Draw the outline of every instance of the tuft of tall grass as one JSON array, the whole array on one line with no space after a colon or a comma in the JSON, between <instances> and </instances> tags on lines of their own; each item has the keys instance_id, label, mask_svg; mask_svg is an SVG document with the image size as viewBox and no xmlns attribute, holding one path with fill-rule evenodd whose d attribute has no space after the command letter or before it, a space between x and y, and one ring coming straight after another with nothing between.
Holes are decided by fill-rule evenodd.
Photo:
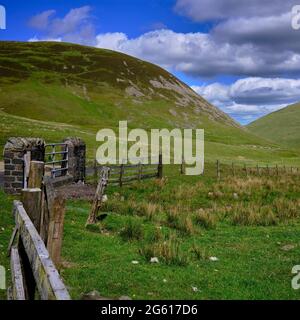
<instances>
[{"instance_id":1,"label":"tuft of tall grass","mask_svg":"<svg viewBox=\"0 0 300 320\"><path fill-rule=\"evenodd\" d=\"M194 228L192 220L189 214L184 211L184 210L177 206L175 206L170 208L167 212L167 222L168 226L177 230L186 235L192 235L194 232Z\"/></svg>"},{"instance_id":2,"label":"tuft of tall grass","mask_svg":"<svg viewBox=\"0 0 300 320\"><path fill-rule=\"evenodd\" d=\"M234 212L231 218L233 225L252 226L268 226L277 225L278 221L277 217L269 206L260 207L257 205L249 205L245 207L240 205L234 208Z\"/></svg>"},{"instance_id":3,"label":"tuft of tall grass","mask_svg":"<svg viewBox=\"0 0 300 320\"><path fill-rule=\"evenodd\" d=\"M217 216L211 212L205 211L204 209L200 209L195 215L195 220L196 224L206 229L214 229L216 228L217 220Z\"/></svg>"},{"instance_id":4,"label":"tuft of tall grass","mask_svg":"<svg viewBox=\"0 0 300 320\"><path fill-rule=\"evenodd\" d=\"M175 235L172 235L169 240L152 244L148 244L144 245L139 249L139 253L148 261L153 257L157 257L161 261L168 265L185 266L188 264L188 260L187 256L182 251L180 247L180 243L177 239Z\"/></svg>"},{"instance_id":5,"label":"tuft of tall grass","mask_svg":"<svg viewBox=\"0 0 300 320\"><path fill-rule=\"evenodd\" d=\"M132 218L128 218L123 229L121 230L120 235L122 239L126 241L139 240L143 239L144 235L143 227L142 226L141 222L137 220Z\"/></svg>"}]
</instances>

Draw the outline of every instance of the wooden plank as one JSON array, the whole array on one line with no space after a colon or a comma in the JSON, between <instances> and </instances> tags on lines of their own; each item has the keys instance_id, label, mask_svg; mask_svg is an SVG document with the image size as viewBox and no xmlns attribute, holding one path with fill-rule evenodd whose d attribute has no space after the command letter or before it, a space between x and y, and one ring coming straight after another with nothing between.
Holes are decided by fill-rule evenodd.
<instances>
[{"instance_id":1,"label":"wooden plank","mask_svg":"<svg viewBox=\"0 0 300 320\"><path fill-rule=\"evenodd\" d=\"M33 223L35 227L38 231L40 230L41 220L41 198L42 194L41 189L37 188L33 189L23 189L21 193L22 202L24 206L25 210Z\"/></svg>"},{"instance_id":2,"label":"wooden plank","mask_svg":"<svg viewBox=\"0 0 300 320\"><path fill-rule=\"evenodd\" d=\"M55 199L55 191L53 183L53 179L49 177L44 177L43 195L42 199L41 220L40 234L45 244L47 244L48 234L50 216L50 212L54 211L53 210Z\"/></svg>"},{"instance_id":3,"label":"wooden plank","mask_svg":"<svg viewBox=\"0 0 300 320\"><path fill-rule=\"evenodd\" d=\"M11 249L16 238L18 231L17 227L15 225L13 232L9 243L7 252L7 256L10 256L11 252Z\"/></svg>"},{"instance_id":4,"label":"wooden plank","mask_svg":"<svg viewBox=\"0 0 300 320\"><path fill-rule=\"evenodd\" d=\"M28 188L41 188L42 186L42 182L44 174L44 166L45 166L44 162L36 161L31 161L30 163L30 167L28 184Z\"/></svg>"},{"instance_id":5,"label":"wooden plank","mask_svg":"<svg viewBox=\"0 0 300 320\"><path fill-rule=\"evenodd\" d=\"M21 202L17 201L14 201L15 215L15 219L25 251L28 257L31 266L38 290L42 300L70 300L70 296L53 263L46 248L44 243L27 214Z\"/></svg>"},{"instance_id":6,"label":"wooden plank","mask_svg":"<svg viewBox=\"0 0 300 320\"><path fill-rule=\"evenodd\" d=\"M157 177L160 179L164 178L163 177L163 158L161 153L159 156L159 163L157 169Z\"/></svg>"},{"instance_id":7,"label":"wooden plank","mask_svg":"<svg viewBox=\"0 0 300 320\"><path fill-rule=\"evenodd\" d=\"M124 166L122 163L121 167L119 181L119 186L122 187L122 182L123 184L122 180L124 173Z\"/></svg>"},{"instance_id":8,"label":"wooden plank","mask_svg":"<svg viewBox=\"0 0 300 320\"><path fill-rule=\"evenodd\" d=\"M86 225L87 226L88 225L95 224L97 221L97 215L99 211L101 205L105 190L108 184L110 168L104 166L101 170L100 178L95 195L91 211L87 220Z\"/></svg>"},{"instance_id":9,"label":"wooden plank","mask_svg":"<svg viewBox=\"0 0 300 320\"><path fill-rule=\"evenodd\" d=\"M63 232L65 212L65 200L61 195L57 195L55 199L54 204L53 210L50 214L50 217L48 233L47 248L51 258L56 267L60 266L61 260L61 252L63 236Z\"/></svg>"},{"instance_id":10,"label":"wooden plank","mask_svg":"<svg viewBox=\"0 0 300 320\"><path fill-rule=\"evenodd\" d=\"M21 264L20 256L17 248L15 247L14 246L11 250L11 268L12 282L11 295L13 300L26 300L24 283Z\"/></svg>"}]
</instances>

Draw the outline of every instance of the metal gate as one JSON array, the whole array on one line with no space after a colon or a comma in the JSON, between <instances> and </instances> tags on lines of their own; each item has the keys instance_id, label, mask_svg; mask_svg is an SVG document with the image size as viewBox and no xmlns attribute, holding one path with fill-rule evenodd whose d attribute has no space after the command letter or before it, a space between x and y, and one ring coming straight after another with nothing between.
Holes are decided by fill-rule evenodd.
<instances>
[{"instance_id":1,"label":"metal gate","mask_svg":"<svg viewBox=\"0 0 300 320\"><path fill-rule=\"evenodd\" d=\"M45 163L46 167L50 168L51 173L51 177L54 178L61 176L67 175L69 169L68 160L69 162L68 155L68 144L64 143L50 143L45 145Z\"/></svg>"}]
</instances>

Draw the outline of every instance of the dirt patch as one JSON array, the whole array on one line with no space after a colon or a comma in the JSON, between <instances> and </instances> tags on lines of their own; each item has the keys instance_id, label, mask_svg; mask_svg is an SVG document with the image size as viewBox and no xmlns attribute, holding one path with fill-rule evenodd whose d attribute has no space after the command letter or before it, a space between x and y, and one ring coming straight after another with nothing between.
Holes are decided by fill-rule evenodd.
<instances>
[{"instance_id":1,"label":"dirt patch","mask_svg":"<svg viewBox=\"0 0 300 320\"><path fill-rule=\"evenodd\" d=\"M75 184L74 182L74 184L63 186L56 189L59 194L63 195L64 198L68 200L72 199L72 200L76 199L87 200L93 200L95 195L96 189L96 187L92 185L86 184Z\"/></svg>"}]
</instances>

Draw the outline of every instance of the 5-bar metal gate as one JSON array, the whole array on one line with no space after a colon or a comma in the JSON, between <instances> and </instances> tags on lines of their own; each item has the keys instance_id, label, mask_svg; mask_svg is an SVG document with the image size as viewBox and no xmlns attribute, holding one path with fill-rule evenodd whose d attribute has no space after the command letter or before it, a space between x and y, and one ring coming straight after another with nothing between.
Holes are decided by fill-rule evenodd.
<instances>
[{"instance_id":1,"label":"5-bar metal gate","mask_svg":"<svg viewBox=\"0 0 300 320\"><path fill-rule=\"evenodd\" d=\"M46 167L50 168L51 173L51 177L54 178L61 176L63 176L67 174L69 169L68 160L69 162L68 155L68 145L65 143L50 143L45 145L45 163Z\"/></svg>"}]
</instances>

